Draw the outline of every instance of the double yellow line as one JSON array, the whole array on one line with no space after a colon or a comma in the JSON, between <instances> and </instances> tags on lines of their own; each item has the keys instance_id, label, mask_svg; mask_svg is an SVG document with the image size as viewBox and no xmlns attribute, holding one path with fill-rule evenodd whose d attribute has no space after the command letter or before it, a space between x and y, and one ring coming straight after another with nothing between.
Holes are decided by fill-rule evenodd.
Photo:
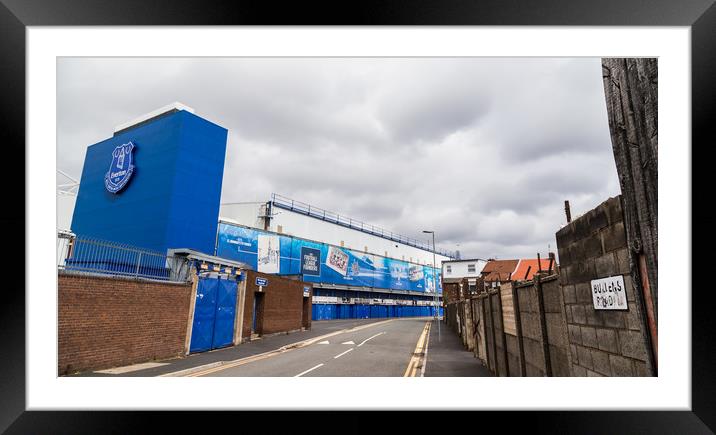
<instances>
[{"instance_id":1,"label":"double yellow line","mask_svg":"<svg viewBox=\"0 0 716 435\"><path fill-rule=\"evenodd\" d=\"M431 321L427 321L425 326L416 346L415 350L411 358L403 376L406 377L415 377L419 375L425 363L425 352L427 347L431 325Z\"/></svg>"}]
</instances>

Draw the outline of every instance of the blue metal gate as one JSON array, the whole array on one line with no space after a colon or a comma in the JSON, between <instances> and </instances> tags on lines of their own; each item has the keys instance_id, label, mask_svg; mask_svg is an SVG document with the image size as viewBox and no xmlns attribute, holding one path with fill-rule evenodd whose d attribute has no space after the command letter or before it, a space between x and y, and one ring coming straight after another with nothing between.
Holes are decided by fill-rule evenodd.
<instances>
[{"instance_id":1,"label":"blue metal gate","mask_svg":"<svg viewBox=\"0 0 716 435\"><path fill-rule=\"evenodd\" d=\"M237 298L237 284L234 280L214 278L200 277L198 282L190 347L190 353L206 351L231 345L233 341L235 318L235 310Z\"/></svg>"}]
</instances>

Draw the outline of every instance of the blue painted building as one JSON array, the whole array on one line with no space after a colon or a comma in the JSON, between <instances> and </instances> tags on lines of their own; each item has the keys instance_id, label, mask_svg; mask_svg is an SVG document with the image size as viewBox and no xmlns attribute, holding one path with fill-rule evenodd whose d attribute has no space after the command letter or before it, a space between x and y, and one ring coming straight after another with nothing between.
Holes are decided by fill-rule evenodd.
<instances>
[{"instance_id":1,"label":"blue painted building","mask_svg":"<svg viewBox=\"0 0 716 435\"><path fill-rule=\"evenodd\" d=\"M72 231L83 236L123 243L163 252L170 248L186 248L213 254L216 235L228 130L187 111L174 109L115 133L112 137L88 147L86 154L71 226ZM105 179L108 173L125 175L125 185L117 192L111 192ZM132 143L133 149L119 162L114 154L116 148ZM127 172L130 164L133 168L127 177Z\"/></svg>"}]
</instances>

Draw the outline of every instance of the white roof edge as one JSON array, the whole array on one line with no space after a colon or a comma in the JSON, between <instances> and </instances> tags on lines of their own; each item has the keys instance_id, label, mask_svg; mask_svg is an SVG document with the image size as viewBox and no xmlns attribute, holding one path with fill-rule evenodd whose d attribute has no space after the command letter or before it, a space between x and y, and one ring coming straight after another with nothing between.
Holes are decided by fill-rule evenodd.
<instances>
[{"instance_id":1,"label":"white roof edge","mask_svg":"<svg viewBox=\"0 0 716 435\"><path fill-rule=\"evenodd\" d=\"M145 114L138 117L128 122L119 125L115 127L113 132L115 133L152 118L175 109L178 110L184 110L190 113L195 113L194 109L179 102L174 102L164 106Z\"/></svg>"},{"instance_id":2,"label":"white roof edge","mask_svg":"<svg viewBox=\"0 0 716 435\"><path fill-rule=\"evenodd\" d=\"M220 216L219 215L218 222L222 222L239 225L243 226L247 226L234 219L226 217Z\"/></svg>"}]
</instances>

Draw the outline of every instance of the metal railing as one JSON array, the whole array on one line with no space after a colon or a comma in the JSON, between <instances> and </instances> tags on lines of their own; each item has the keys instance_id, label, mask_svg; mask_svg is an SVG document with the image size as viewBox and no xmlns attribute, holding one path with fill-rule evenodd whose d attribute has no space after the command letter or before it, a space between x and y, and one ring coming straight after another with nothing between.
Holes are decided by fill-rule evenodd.
<instances>
[{"instance_id":1,"label":"metal railing","mask_svg":"<svg viewBox=\"0 0 716 435\"><path fill-rule=\"evenodd\" d=\"M327 210L274 193L272 193L271 202L277 207L292 211L323 220L373 235L432 252L452 258L455 258L455 252L444 250L433 249L430 243L398 234L370 224L344 216L338 214Z\"/></svg>"},{"instance_id":2,"label":"metal railing","mask_svg":"<svg viewBox=\"0 0 716 435\"><path fill-rule=\"evenodd\" d=\"M71 248L75 235L71 231L63 230L58 230L57 237L57 265L58 269L64 269L65 260L69 255Z\"/></svg>"},{"instance_id":3,"label":"metal railing","mask_svg":"<svg viewBox=\"0 0 716 435\"><path fill-rule=\"evenodd\" d=\"M96 273L109 275L172 281L181 281L186 279L186 260L181 258L169 257L165 254L124 244L80 236L66 231L58 231L57 246L57 265L59 270Z\"/></svg>"}]
</instances>

